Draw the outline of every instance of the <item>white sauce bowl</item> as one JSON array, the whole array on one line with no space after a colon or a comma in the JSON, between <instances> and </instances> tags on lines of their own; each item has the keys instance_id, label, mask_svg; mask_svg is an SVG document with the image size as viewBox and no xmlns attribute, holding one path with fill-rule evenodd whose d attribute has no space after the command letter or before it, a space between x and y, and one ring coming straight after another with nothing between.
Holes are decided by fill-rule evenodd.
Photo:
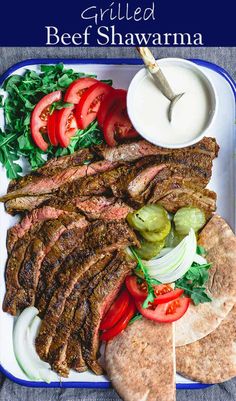
<instances>
[{"instance_id":1,"label":"white sauce bowl","mask_svg":"<svg viewBox=\"0 0 236 401\"><path fill-rule=\"evenodd\" d=\"M162 147L171 148L180 148L192 145L201 140L203 136L209 136L212 124L216 114L218 102L215 90L211 81L195 63L183 59L173 58L166 58L157 61L166 76L175 94L185 92L184 96L175 104L171 123L168 122L167 111L170 101L164 97L156 86L147 68L142 68L134 77L129 86L127 100L127 106L129 117L134 127L139 133L139 134L150 142Z\"/></svg>"}]
</instances>

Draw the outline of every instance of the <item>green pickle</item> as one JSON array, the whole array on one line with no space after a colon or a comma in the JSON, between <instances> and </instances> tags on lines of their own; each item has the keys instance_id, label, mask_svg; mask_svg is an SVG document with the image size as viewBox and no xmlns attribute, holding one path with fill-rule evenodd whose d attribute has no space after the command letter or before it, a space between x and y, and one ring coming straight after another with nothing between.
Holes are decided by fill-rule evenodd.
<instances>
[{"instance_id":1,"label":"green pickle","mask_svg":"<svg viewBox=\"0 0 236 401\"><path fill-rule=\"evenodd\" d=\"M160 231L140 231L140 233L147 241L151 242L155 242L162 241L166 238L169 233L171 229L171 223L168 219L165 224Z\"/></svg>"},{"instance_id":2,"label":"green pickle","mask_svg":"<svg viewBox=\"0 0 236 401\"><path fill-rule=\"evenodd\" d=\"M185 237L185 235L181 235L176 232L174 228L175 227L172 227L168 235L165 240L165 247L168 248L173 248L177 246Z\"/></svg>"},{"instance_id":3,"label":"green pickle","mask_svg":"<svg viewBox=\"0 0 236 401\"><path fill-rule=\"evenodd\" d=\"M168 214L164 208L160 205L156 204L149 204L151 205L146 205L141 208L133 213L129 213L127 217L128 223L135 229L139 231L151 231L149 232L155 231L159 232L165 229L169 221Z\"/></svg>"},{"instance_id":4,"label":"green pickle","mask_svg":"<svg viewBox=\"0 0 236 401\"><path fill-rule=\"evenodd\" d=\"M149 242L144 239L141 239L140 244L141 242L141 247L139 248L135 248L135 250L138 255L141 259L149 260L153 258L159 254L161 250L164 246L165 245L165 241L153 242Z\"/></svg>"},{"instance_id":5,"label":"green pickle","mask_svg":"<svg viewBox=\"0 0 236 401\"><path fill-rule=\"evenodd\" d=\"M194 207L183 207L177 211L174 217L174 221L175 227L176 232L181 235L188 235L191 228L196 232L197 232L205 225L206 221L205 215L203 211L198 208Z\"/></svg>"}]
</instances>

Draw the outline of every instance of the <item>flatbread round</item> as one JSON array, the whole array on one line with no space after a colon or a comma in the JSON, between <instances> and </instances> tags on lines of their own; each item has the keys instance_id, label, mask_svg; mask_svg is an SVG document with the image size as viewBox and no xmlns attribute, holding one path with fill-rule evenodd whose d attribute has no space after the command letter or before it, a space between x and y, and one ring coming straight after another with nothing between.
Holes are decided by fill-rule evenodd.
<instances>
[{"instance_id":1,"label":"flatbread round","mask_svg":"<svg viewBox=\"0 0 236 401\"><path fill-rule=\"evenodd\" d=\"M177 372L186 377L192 380L211 384L223 382L236 376L236 306L234 306L232 310L216 330L201 340L189 345L177 348L176 351L176 360Z\"/></svg>"},{"instance_id":2,"label":"flatbread round","mask_svg":"<svg viewBox=\"0 0 236 401\"><path fill-rule=\"evenodd\" d=\"M125 330L112 340L107 343L105 353L105 363L108 376L111 381L113 386L124 401L155 401L159 400L166 401L175 401L175 358L173 328L173 324L159 324L143 318L129 325Z\"/></svg>"},{"instance_id":3,"label":"flatbread round","mask_svg":"<svg viewBox=\"0 0 236 401\"><path fill-rule=\"evenodd\" d=\"M187 312L181 319L176 322L176 347L186 345L201 339L209 334L217 328L230 311L236 302L236 237L231 229L221 216L214 215L201 232L199 236L199 245L203 246L207 252L207 260L213 264L209 271L209 279L206 286L209 294L213 302L201 304L195 306L191 304Z\"/></svg>"}]
</instances>

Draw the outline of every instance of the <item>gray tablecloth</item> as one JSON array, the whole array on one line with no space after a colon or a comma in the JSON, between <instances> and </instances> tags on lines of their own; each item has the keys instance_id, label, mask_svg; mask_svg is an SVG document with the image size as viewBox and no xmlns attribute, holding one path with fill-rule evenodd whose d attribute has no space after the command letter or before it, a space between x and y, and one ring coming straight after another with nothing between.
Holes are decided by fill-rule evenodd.
<instances>
[{"instance_id":1,"label":"gray tablecloth","mask_svg":"<svg viewBox=\"0 0 236 401\"><path fill-rule=\"evenodd\" d=\"M118 401L120 399L114 390L65 389L33 389L20 386L8 380L0 374L0 401L83 401L87 400L92 401ZM21 60L32 58L55 58L59 57L70 58L94 58L98 57L109 58L125 57L130 58L136 57L135 48L0 48L0 74L13 64ZM170 56L174 57L197 58L201 58L215 63L220 65L228 71L235 80L236 78L236 48L169 48L154 48L153 51L158 58ZM203 390L188 391L182 390L177 391L177 401L236 401L236 379L235 379L220 385L215 385Z\"/></svg>"}]
</instances>

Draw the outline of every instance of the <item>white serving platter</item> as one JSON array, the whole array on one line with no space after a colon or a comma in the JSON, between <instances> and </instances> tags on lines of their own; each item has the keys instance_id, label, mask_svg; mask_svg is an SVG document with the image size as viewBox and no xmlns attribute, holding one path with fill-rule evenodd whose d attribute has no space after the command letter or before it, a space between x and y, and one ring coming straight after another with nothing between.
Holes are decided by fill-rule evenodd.
<instances>
[{"instance_id":1,"label":"white serving platter","mask_svg":"<svg viewBox=\"0 0 236 401\"><path fill-rule=\"evenodd\" d=\"M220 146L220 151L218 159L214 161L213 173L208 187L218 193L217 212L226 219L233 229L235 229L235 107L236 86L234 82L226 72L218 66L202 60L192 60L197 63L212 81L218 97L218 111L210 136L216 137L217 141ZM0 309L0 370L13 381L26 386L37 387L79 387L102 388L111 387L108 379L104 376L97 376L89 372L79 373L72 371L68 378L61 378L49 384L42 382L34 382L28 379L17 363L14 354L12 336L14 318ZM0 85L10 74L23 74L26 68L38 71L40 64L54 64L62 61L67 67L79 72L95 73L99 79L112 79L114 87L121 88L128 88L130 82L134 75L140 68L140 62L132 59L118 59L108 60L104 59L94 60L84 60L43 59L39 60L27 60L13 66L0 78ZM6 241L7 229L17 221L17 217L12 217L5 212L3 204L0 204L0 225L1 229L0 240L0 305L2 303L5 292L4 272L7 258ZM208 385L192 382L178 375L176 377L177 389L193 389L202 388ZM4 169L0 166L0 195L6 194L8 183ZM1 109L0 114L0 126L4 128L4 116Z\"/></svg>"}]
</instances>

